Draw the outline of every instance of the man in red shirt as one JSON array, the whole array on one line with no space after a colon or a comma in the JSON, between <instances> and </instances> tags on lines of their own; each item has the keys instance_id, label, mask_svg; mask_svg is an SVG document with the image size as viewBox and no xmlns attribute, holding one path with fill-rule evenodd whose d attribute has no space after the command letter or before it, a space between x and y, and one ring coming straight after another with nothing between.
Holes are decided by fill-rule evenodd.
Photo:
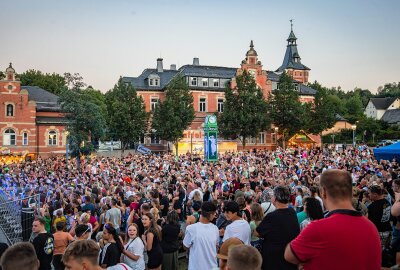
<instances>
[{"instance_id":1,"label":"man in red shirt","mask_svg":"<svg viewBox=\"0 0 400 270\"><path fill-rule=\"evenodd\" d=\"M326 207L329 211L325 218L311 222L292 242L287 245L285 252L285 259L291 263L304 265L304 270L322 269L326 270L335 269L347 270L360 269L376 270L381 269L381 250L379 234L374 224L353 208L352 203L352 179L349 173L339 170L330 169L325 171L321 176L320 185L322 198Z\"/></svg>"}]
</instances>

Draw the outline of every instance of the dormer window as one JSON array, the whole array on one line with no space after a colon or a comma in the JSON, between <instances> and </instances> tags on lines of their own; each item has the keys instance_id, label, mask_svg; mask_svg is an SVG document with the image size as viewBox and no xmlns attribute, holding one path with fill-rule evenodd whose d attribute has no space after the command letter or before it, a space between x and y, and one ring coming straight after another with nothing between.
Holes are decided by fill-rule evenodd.
<instances>
[{"instance_id":1,"label":"dormer window","mask_svg":"<svg viewBox=\"0 0 400 270\"><path fill-rule=\"evenodd\" d=\"M190 77L190 85L193 86L197 86L197 77Z\"/></svg>"},{"instance_id":2,"label":"dormer window","mask_svg":"<svg viewBox=\"0 0 400 270\"><path fill-rule=\"evenodd\" d=\"M148 82L149 86L160 86L160 77L158 75L154 74L150 74L148 78Z\"/></svg>"},{"instance_id":3,"label":"dormer window","mask_svg":"<svg viewBox=\"0 0 400 270\"><path fill-rule=\"evenodd\" d=\"M207 87L208 85L208 79L207 78L203 78L202 81L202 85L203 87Z\"/></svg>"}]
</instances>

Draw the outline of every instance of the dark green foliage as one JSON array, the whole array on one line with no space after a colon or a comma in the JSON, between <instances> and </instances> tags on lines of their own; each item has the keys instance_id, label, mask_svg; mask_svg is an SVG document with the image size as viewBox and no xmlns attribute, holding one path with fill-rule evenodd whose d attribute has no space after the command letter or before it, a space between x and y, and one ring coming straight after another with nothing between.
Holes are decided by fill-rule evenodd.
<instances>
[{"instance_id":1,"label":"dark green foliage","mask_svg":"<svg viewBox=\"0 0 400 270\"><path fill-rule=\"evenodd\" d=\"M319 83L315 82L309 86L317 91L315 96L314 103L303 104L303 108L305 108L305 115L304 119L306 119L304 126L304 130L310 133L315 134L320 134L322 131L331 127L335 124L336 120L336 112L334 103L328 94L327 88L322 87Z\"/></svg>"},{"instance_id":2,"label":"dark green foliage","mask_svg":"<svg viewBox=\"0 0 400 270\"><path fill-rule=\"evenodd\" d=\"M228 85L225 90L225 96L224 111L218 116L219 120L219 130L222 136L226 138L235 138L240 137L244 147L245 145L246 138L257 136L258 133L267 129L270 125L270 121L268 117L268 106L261 90L257 85L252 75L245 71L240 75L236 76L236 86L233 90Z\"/></svg>"},{"instance_id":3,"label":"dark green foliage","mask_svg":"<svg viewBox=\"0 0 400 270\"><path fill-rule=\"evenodd\" d=\"M69 146L70 152L73 157L79 157L82 155L87 155L95 151L95 147L93 143L103 136L105 128L105 121L103 115L102 115L100 106L96 104L96 100L85 90L78 89L64 90L60 95L60 101L62 110L66 115L67 120L68 118L67 130L69 133Z\"/></svg>"},{"instance_id":4,"label":"dark green foliage","mask_svg":"<svg viewBox=\"0 0 400 270\"><path fill-rule=\"evenodd\" d=\"M375 96L378 97L400 97L400 82L395 82L393 83L388 83L383 86L378 88L378 94Z\"/></svg>"},{"instance_id":5,"label":"dark green foliage","mask_svg":"<svg viewBox=\"0 0 400 270\"><path fill-rule=\"evenodd\" d=\"M155 130L155 134L164 140L174 142L176 146L176 154L178 150L177 147L178 147L177 143L183 136L184 130L188 128L194 119L195 113L193 106L193 97L185 80L182 76L178 75L172 79L165 91L166 99L158 105L155 109L152 120L152 129Z\"/></svg>"},{"instance_id":6,"label":"dark green foliage","mask_svg":"<svg viewBox=\"0 0 400 270\"><path fill-rule=\"evenodd\" d=\"M120 140L122 144L122 150L125 150L131 144L137 142L140 136L143 136L147 128L148 115L145 110L145 106L142 98L138 96L136 91L130 83L128 84L124 83L121 77L113 89L107 92L105 96L106 98L108 117L107 117L109 137L115 140Z\"/></svg>"},{"instance_id":7,"label":"dark green foliage","mask_svg":"<svg viewBox=\"0 0 400 270\"><path fill-rule=\"evenodd\" d=\"M18 76L21 82L21 85L26 86L37 86L50 92L57 95L61 93L62 91L66 89L66 82L63 76L55 73L49 74L51 73L45 73L45 74L40 71L35 70L31 69L19 75Z\"/></svg>"},{"instance_id":8,"label":"dark green foliage","mask_svg":"<svg viewBox=\"0 0 400 270\"><path fill-rule=\"evenodd\" d=\"M295 134L295 133L304 128L305 114L305 109L310 109L309 105L305 105L303 106L299 100L299 94L295 87L292 77L284 72L281 76L279 82L279 89L275 90L269 100L269 113L273 123L279 128L279 134L282 134L284 136L284 140Z\"/></svg>"}]
</instances>

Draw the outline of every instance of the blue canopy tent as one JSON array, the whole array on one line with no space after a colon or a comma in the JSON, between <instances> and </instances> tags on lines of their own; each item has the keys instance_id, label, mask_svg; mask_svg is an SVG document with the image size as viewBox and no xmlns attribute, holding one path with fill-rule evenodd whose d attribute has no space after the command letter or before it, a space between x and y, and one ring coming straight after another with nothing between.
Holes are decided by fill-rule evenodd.
<instances>
[{"instance_id":1,"label":"blue canopy tent","mask_svg":"<svg viewBox=\"0 0 400 270\"><path fill-rule=\"evenodd\" d=\"M391 145L383 147L378 148L374 148L374 154L377 160L387 160L392 161L390 160L396 159L399 163L400 159L400 142L398 142Z\"/></svg>"}]
</instances>

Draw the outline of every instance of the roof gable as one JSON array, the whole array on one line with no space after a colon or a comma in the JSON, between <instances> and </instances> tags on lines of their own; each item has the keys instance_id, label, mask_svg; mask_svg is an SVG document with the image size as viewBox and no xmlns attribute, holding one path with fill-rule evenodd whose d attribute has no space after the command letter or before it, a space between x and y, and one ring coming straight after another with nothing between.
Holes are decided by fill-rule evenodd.
<instances>
[{"instance_id":1,"label":"roof gable","mask_svg":"<svg viewBox=\"0 0 400 270\"><path fill-rule=\"evenodd\" d=\"M390 97L386 98L370 98L370 100L374 106L377 110L385 110L398 98L394 97Z\"/></svg>"},{"instance_id":2,"label":"roof gable","mask_svg":"<svg viewBox=\"0 0 400 270\"><path fill-rule=\"evenodd\" d=\"M400 122L400 109L395 109L391 110L387 110L382 117L381 120L390 124L399 124Z\"/></svg>"}]
</instances>

